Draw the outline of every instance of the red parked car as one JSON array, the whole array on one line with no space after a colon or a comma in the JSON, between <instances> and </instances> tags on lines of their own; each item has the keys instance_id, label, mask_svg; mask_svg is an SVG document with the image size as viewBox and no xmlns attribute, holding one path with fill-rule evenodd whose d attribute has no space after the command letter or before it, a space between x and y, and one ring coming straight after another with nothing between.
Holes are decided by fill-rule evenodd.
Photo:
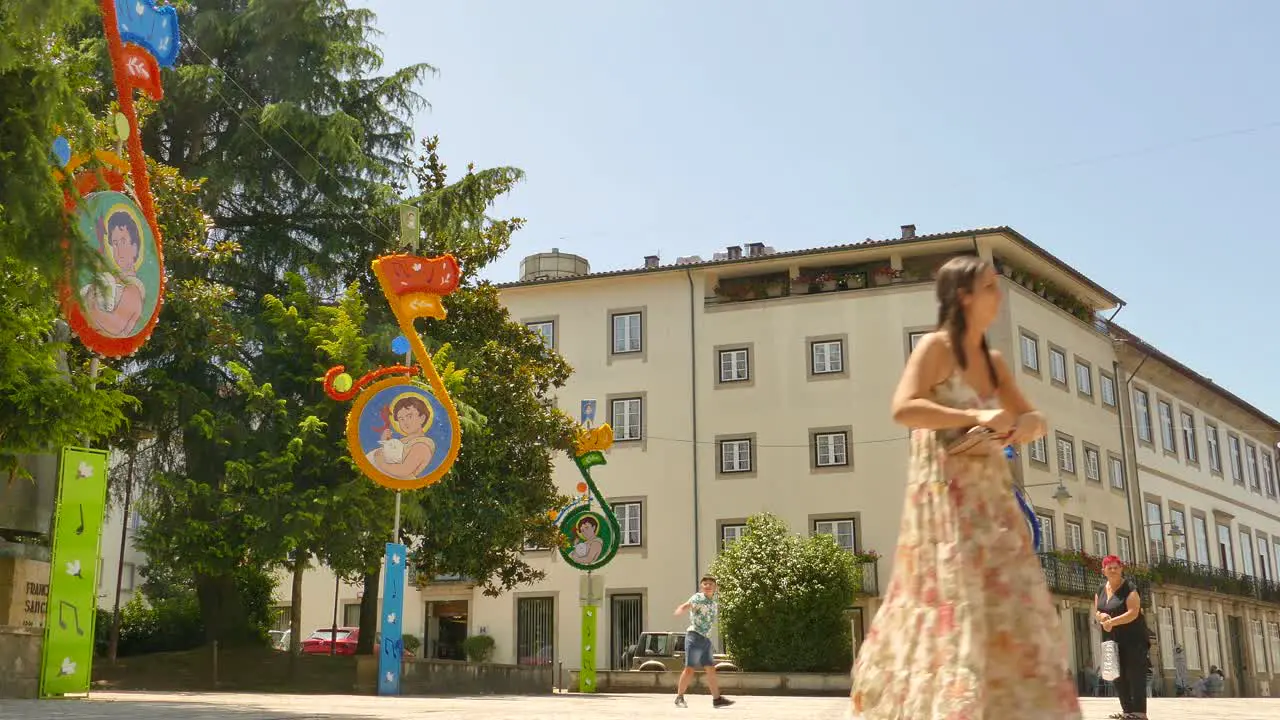
<instances>
[{"instance_id":1,"label":"red parked car","mask_svg":"<svg viewBox=\"0 0 1280 720\"><path fill-rule=\"evenodd\" d=\"M330 645L337 640L332 654L350 656L355 654L359 638L359 627L340 627L335 629L329 628L318 629L301 642L301 652L305 654L330 654ZM375 655L380 652L380 637L375 637L373 650ZM411 660L414 654L405 649L404 657Z\"/></svg>"}]
</instances>

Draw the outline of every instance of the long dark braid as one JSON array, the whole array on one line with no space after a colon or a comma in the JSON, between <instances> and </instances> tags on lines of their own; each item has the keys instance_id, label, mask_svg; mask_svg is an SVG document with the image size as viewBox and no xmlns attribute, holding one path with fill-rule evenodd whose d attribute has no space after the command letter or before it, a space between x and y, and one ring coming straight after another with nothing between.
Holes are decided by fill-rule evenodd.
<instances>
[{"instance_id":1,"label":"long dark braid","mask_svg":"<svg viewBox=\"0 0 1280 720\"><path fill-rule=\"evenodd\" d=\"M962 371L967 369L968 361L963 343L967 327L967 321L960 298L961 291L972 292L978 275L988 267L988 262L975 255L962 255L951 259L940 268L937 275L936 289L939 306L937 329L946 331L958 366ZM984 334L981 341L983 355L993 387L999 387L997 372L991 360L987 340Z\"/></svg>"}]
</instances>

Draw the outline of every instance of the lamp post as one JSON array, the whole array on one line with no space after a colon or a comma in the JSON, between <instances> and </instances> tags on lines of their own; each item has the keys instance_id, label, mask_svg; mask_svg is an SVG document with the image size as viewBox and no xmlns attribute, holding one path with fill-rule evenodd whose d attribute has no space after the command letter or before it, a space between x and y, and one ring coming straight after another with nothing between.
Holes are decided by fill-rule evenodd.
<instances>
[{"instance_id":1,"label":"lamp post","mask_svg":"<svg viewBox=\"0 0 1280 720\"><path fill-rule=\"evenodd\" d=\"M1057 488L1051 497L1060 504L1064 504L1072 498L1072 495L1063 483L1060 478L1057 482L1043 483L1039 483L1021 486L1022 490L1031 488L1055 486Z\"/></svg>"},{"instance_id":2,"label":"lamp post","mask_svg":"<svg viewBox=\"0 0 1280 720\"><path fill-rule=\"evenodd\" d=\"M1164 541L1166 537L1174 543L1175 553L1178 543L1182 542L1186 535L1180 525L1172 521L1160 522L1148 523L1143 525L1144 532L1153 527L1159 527L1172 526L1167 534L1162 532L1162 536L1160 542L1160 559L1166 559L1167 553L1165 552ZM1152 539L1148 533L1148 552L1150 552L1150 543Z\"/></svg>"}]
</instances>

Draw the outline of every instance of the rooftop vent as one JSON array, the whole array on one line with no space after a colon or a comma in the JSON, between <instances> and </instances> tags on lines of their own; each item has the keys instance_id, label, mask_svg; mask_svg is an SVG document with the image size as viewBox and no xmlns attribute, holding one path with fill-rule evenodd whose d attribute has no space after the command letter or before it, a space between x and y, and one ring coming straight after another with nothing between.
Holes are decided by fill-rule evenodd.
<instances>
[{"instance_id":1,"label":"rooftop vent","mask_svg":"<svg viewBox=\"0 0 1280 720\"><path fill-rule=\"evenodd\" d=\"M765 247L764 243L756 242L747 244L748 254L749 257L758 257L765 254Z\"/></svg>"},{"instance_id":2,"label":"rooftop vent","mask_svg":"<svg viewBox=\"0 0 1280 720\"><path fill-rule=\"evenodd\" d=\"M660 259L658 255L649 255L644 257L644 268L655 268L659 267L660 263Z\"/></svg>"},{"instance_id":3,"label":"rooftop vent","mask_svg":"<svg viewBox=\"0 0 1280 720\"><path fill-rule=\"evenodd\" d=\"M554 248L548 253L540 253L528 256L521 261L520 276L520 281L546 280L582 276L590 273L589 263L584 257L567 253L561 253L558 248Z\"/></svg>"},{"instance_id":4,"label":"rooftop vent","mask_svg":"<svg viewBox=\"0 0 1280 720\"><path fill-rule=\"evenodd\" d=\"M700 256L694 255L696 256L686 256L677 258L676 264L680 265L689 264L695 264L704 262Z\"/></svg>"},{"instance_id":5,"label":"rooftop vent","mask_svg":"<svg viewBox=\"0 0 1280 720\"><path fill-rule=\"evenodd\" d=\"M916 236L916 226L912 224L901 225L901 239L914 239Z\"/></svg>"},{"instance_id":6,"label":"rooftop vent","mask_svg":"<svg viewBox=\"0 0 1280 720\"><path fill-rule=\"evenodd\" d=\"M728 259L732 260L736 260L742 258L742 250L741 246L734 245L736 246L728 246L727 249L728 255Z\"/></svg>"}]
</instances>

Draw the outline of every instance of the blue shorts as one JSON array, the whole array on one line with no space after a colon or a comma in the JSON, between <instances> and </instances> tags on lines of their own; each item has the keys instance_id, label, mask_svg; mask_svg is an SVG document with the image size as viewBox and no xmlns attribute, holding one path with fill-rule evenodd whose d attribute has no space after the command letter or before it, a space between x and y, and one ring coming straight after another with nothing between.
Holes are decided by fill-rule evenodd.
<instances>
[{"instance_id":1,"label":"blue shorts","mask_svg":"<svg viewBox=\"0 0 1280 720\"><path fill-rule=\"evenodd\" d=\"M699 668L712 667L714 663L712 657L713 653L711 640L707 637L694 631L687 631L685 638L685 667L690 668Z\"/></svg>"}]
</instances>

